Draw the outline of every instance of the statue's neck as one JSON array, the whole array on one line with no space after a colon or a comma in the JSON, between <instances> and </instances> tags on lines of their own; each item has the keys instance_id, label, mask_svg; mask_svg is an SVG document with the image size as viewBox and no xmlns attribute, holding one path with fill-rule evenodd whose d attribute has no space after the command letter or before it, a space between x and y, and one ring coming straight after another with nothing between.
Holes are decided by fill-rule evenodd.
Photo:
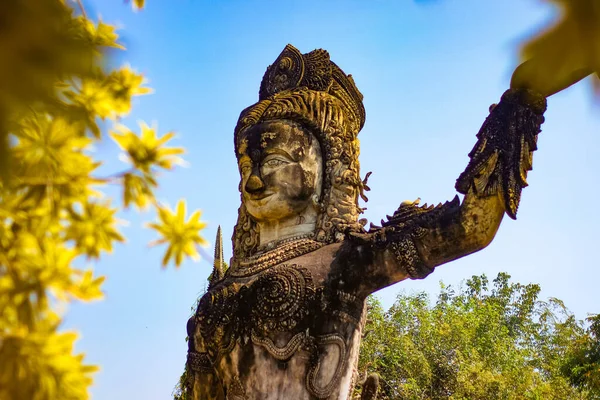
<instances>
[{"instance_id":1,"label":"statue's neck","mask_svg":"<svg viewBox=\"0 0 600 400\"><path fill-rule=\"evenodd\" d=\"M287 219L275 221L268 221L258 222L260 235L260 246L264 246L269 243L286 239L303 234L313 233L315 231L317 216L316 210L312 207L308 207L303 213Z\"/></svg>"}]
</instances>

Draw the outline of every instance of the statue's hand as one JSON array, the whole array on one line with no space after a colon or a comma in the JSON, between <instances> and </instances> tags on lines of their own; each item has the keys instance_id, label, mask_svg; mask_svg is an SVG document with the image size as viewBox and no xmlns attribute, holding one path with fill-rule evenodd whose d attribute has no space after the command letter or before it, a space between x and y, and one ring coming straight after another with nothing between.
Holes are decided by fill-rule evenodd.
<instances>
[{"instance_id":1,"label":"statue's hand","mask_svg":"<svg viewBox=\"0 0 600 400\"><path fill-rule=\"evenodd\" d=\"M532 169L532 154L536 149L537 135L541 131L540 127L544 120L543 114L546 109L546 102L545 97L531 90L525 89L510 89L503 94L500 104L490 106L490 114L477 135L478 141L469 155L471 159L466 169L457 179L456 188L460 193L467 194L471 188L477 196L487 196L498 195L503 199L505 211L511 218L515 219L522 188L527 186L526 176L528 171Z\"/></svg>"}]
</instances>

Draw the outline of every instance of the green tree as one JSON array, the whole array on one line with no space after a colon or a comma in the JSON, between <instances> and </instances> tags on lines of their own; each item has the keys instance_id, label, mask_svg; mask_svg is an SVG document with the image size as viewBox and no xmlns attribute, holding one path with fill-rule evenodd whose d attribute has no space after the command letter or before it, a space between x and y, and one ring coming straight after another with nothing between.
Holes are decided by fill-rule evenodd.
<instances>
[{"instance_id":1,"label":"green tree","mask_svg":"<svg viewBox=\"0 0 600 400\"><path fill-rule=\"evenodd\" d=\"M154 244L167 244L163 266L172 260L178 267L185 256L198 257L197 245L204 242L199 232L204 226L197 211L187 220L185 202L180 200L175 213L158 203L154 196L160 171L171 170L179 162L184 149L167 146L174 134L158 135L155 127L141 126L141 133L137 134L116 122L131 111L131 97L149 93L144 77L128 66L113 67L109 51L121 49L114 26L88 17L80 2L75 9L65 0L9 0L0 2L0 121L0 350L0 400L85 399L95 366L85 364L83 354L74 354L73 347L77 334L59 330L64 305L74 300L87 301L101 299L103 277L94 275L90 262L113 250L114 243L126 240L118 230L117 214L124 209L142 210L151 205L160 218L149 226L161 235ZM129 165L125 170L106 176L99 176L97 170L102 161L92 147L107 137L106 130L123 151ZM103 193L107 185L119 185L123 193L122 200L115 202ZM143 7L143 1L136 0L133 7Z\"/></svg>"},{"instance_id":2,"label":"green tree","mask_svg":"<svg viewBox=\"0 0 600 400\"><path fill-rule=\"evenodd\" d=\"M587 320L589 324L586 335L580 337L574 342L570 352L566 354L566 359L562 367L563 372L574 386L588 390L595 395L594 399L600 399L600 315L596 314L589 317Z\"/></svg>"},{"instance_id":3,"label":"green tree","mask_svg":"<svg viewBox=\"0 0 600 400\"><path fill-rule=\"evenodd\" d=\"M485 275L474 276L458 288L442 285L437 301L432 306L426 293L400 294L392 307L386 312L375 298L369 299L369 310L358 368L364 376L373 371L380 375L380 399L594 399L594 378L589 377L580 384L578 378L591 370L586 363L593 350L592 341L598 338L590 333L597 326L593 325L587 333L582 322L575 319L561 301L552 298L542 302L538 297L540 289L538 285L511 283L509 275L502 273L490 285ZM576 372L569 376L564 373L566 369ZM598 364L596 359L596 378Z\"/></svg>"}]
</instances>

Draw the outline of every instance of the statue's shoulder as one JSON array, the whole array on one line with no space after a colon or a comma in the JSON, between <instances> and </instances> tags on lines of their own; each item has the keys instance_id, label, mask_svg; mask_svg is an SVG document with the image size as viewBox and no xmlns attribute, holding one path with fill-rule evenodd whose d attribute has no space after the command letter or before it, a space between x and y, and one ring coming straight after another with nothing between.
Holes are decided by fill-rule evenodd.
<instances>
[{"instance_id":1,"label":"statue's shoulder","mask_svg":"<svg viewBox=\"0 0 600 400\"><path fill-rule=\"evenodd\" d=\"M363 233L351 233L350 237L369 242L378 242L385 239L389 239L388 235L401 234L417 234L423 230L452 222L461 206L459 197L455 196L453 200L438 204L437 206L427 204L420 206L420 199L402 202L398 208L391 216L387 215L385 220L381 220L380 225L370 224L369 232Z\"/></svg>"},{"instance_id":2,"label":"statue's shoulder","mask_svg":"<svg viewBox=\"0 0 600 400\"><path fill-rule=\"evenodd\" d=\"M382 220L380 225L371 224L369 231L362 233L349 233L348 240L350 249L362 249L362 252L373 256L389 251L393 256L403 267L412 279L422 279L431 273L433 269L426 266L417 247L417 241L422 238L428 233L441 227L455 225L460 215L461 204L457 195L453 200L436 206L426 204L422 206L419 205L419 200L411 202L403 202L393 214L387 216L387 220ZM387 271L383 274L390 277L393 272ZM381 287L378 283L375 287Z\"/></svg>"}]
</instances>

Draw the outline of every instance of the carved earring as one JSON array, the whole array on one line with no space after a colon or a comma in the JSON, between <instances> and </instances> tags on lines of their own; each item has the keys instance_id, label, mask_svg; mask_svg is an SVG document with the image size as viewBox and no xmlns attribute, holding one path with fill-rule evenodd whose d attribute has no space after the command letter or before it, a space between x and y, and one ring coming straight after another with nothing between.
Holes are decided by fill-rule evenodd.
<instances>
[{"instance_id":1,"label":"carved earring","mask_svg":"<svg viewBox=\"0 0 600 400\"><path fill-rule=\"evenodd\" d=\"M319 201L319 197L317 194L313 194L311 197L313 207L318 211L322 211L322 206L320 202Z\"/></svg>"}]
</instances>

